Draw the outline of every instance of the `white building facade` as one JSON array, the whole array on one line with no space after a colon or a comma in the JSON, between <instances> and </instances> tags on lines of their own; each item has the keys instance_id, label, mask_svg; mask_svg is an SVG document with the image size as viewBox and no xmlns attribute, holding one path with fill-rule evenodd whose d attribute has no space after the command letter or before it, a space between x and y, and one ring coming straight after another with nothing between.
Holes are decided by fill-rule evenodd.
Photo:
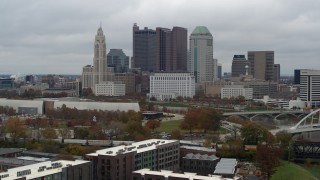
<instances>
[{"instance_id":1,"label":"white building facade","mask_svg":"<svg viewBox=\"0 0 320 180\"><path fill-rule=\"evenodd\" d=\"M105 82L98 84L95 85L95 95L98 96L124 96L125 94L125 84L122 84L117 82L113 82L107 81L109 82Z\"/></svg>"},{"instance_id":2,"label":"white building facade","mask_svg":"<svg viewBox=\"0 0 320 180\"><path fill-rule=\"evenodd\" d=\"M188 97L192 98L195 94L195 78L192 74L188 73L156 73L150 76L150 89L149 98L154 97L158 100L162 100L160 101L174 99L179 96L186 98Z\"/></svg>"},{"instance_id":3,"label":"white building facade","mask_svg":"<svg viewBox=\"0 0 320 180\"><path fill-rule=\"evenodd\" d=\"M307 102L308 106L319 106L320 104L320 70L311 70L303 69L305 70L300 70L300 99L303 101Z\"/></svg>"},{"instance_id":4,"label":"white building facade","mask_svg":"<svg viewBox=\"0 0 320 180\"><path fill-rule=\"evenodd\" d=\"M244 99L253 99L253 89L251 88L245 88L242 86L227 86L221 89L221 98L229 98L242 96L246 98Z\"/></svg>"},{"instance_id":5,"label":"white building facade","mask_svg":"<svg viewBox=\"0 0 320 180\"><path fill-rule=\"evenodd\" d=\"M213 37L212 35L206 27L202 26L199 26L195 28L195 30L191 33L190 38L190 43L188 70L193 73L195 77L196 83L205 82L212 82L218 78L218 72L214 72L218 70L217 65L217 60L213 58Z\"/></svg>"}]
</instances>

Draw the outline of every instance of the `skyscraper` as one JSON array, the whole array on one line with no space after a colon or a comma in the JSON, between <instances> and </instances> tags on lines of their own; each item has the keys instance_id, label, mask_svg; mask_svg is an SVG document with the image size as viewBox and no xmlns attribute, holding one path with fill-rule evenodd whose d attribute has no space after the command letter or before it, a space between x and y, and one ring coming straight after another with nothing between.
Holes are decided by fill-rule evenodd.
<instances>
[{"instance_id":1,"label":"skyscraper","mask_svg":"<svg viewBox=\"0 0 320 180\"><path fill-rule=\"evenodd\" d=\"M94 44L94 49L93 66L88 65L84 67L83 66L82 80L84 89L85 88L91 88L95 94L95 88L96 84L99 84L103 82L112 81L113 77L113 68L107 66L106 46L106 42L105 37L103 33L103 31L101 27L99 27L96 34Z\"/></svg>"},{"instance_id":2,"label":"skyscraper","mask_svg":"<svg viewBox=\"0 0 320 180\"><path fill-rule=\"evenodd\" d=\"M218 79L222 79L222 64L220 63L218 63Z\"/></svg>"},{"instance_id":3,"label":"skyscraper","mask_svg":"<svg viewBox=\"0 0 320 180\"><path fill-rule=\"evenodd\" d=\"M94 48L93 67L93 74L94 72L93 80L93 84L98 84L101 82L105 81L104 74L105 71L107 66L106 59L106 46L105 37L104 35L101 27L100 26L95 37Z\"/></svg>"},{"instance_id":4,"label":"skyscraper","mask_svg":"<svg viewBox=\"0 0 320 180\"><path fill-rule=\"evenodd\" d=\"M142 71L150 71L152 72L156 70L156 31L151 29L148 29L146 26L145 28L140 30L136 23L135 23L133 27L133 50L134 68L141 68Z\"/></svg>"},{"instance_id":5,"label":"skyscraper","mask_svg":"<svg viewBox=\"0 0 320 180\"><path fill-rule=\"evenodd\" d=\"M172 30L165 28L161 28L157 27L156 30L157 39L156 42L157 45L156 68L157 71L173 72L181 71L187 72L187 29L180 27L175 27L174 26Z\"/></svg>"},{"instance_id":6,"label":"skyscraper","mask_svg":"<svg viewBox=\"0 0 320 180\"><path fill-rule=\"evenodd\" d=\"M109 53L107 55L107 63L108 67L113 67L115 73L123 73L128 72L129 68L129 56L126 56L122 49L110 49Z\"/></svg>"},{"instance_id":7,"label":"skyscraper","mask_svg":"<svg viewBox=\"0 0 320 180\"><path fill-rule=\"evenodd\" d=\"M213 58L213 37L212 35L206 27L202 26L197 26L191 34L190 37L190 49L189 54L190 52L189 60L190 70L194 75L197 83L202 82L213 82L216 78L217 80L217 75L218 74L213 71L218 68L213 67L218 63L215 63L215 62Z\"/></svg>"},{"instance_id":8,"label":"skyscraper","mask_svg":"<svg viewBox=\"0 0 320 180\"><path fill-rule=\"evenodd\" d=\"M246 60L245 55L234 55L232 63L231 71L232 77L239 77L241 75L246 75L246 66L249 65L249 62Z\"/></svg>"},{"instance_id":9,"label":"skyscraper","mask_svg":"<svg viewBox=\"0 0 320 180\"><path fill-rule=\"evenodd\" d=\"M251 74L252 74L254 78L262 80L271 81L273 81L274 75L274 51L248 51L248 60L250 64L249 66Z\"/></svg>"},{"instance_id":10,"label":"skyscraper","mask_svg":"<svg viewBox=\"0 0 320 180\"><path fill-rule=\"evenodd\" d=\"M280 64L274 64L273 69L273 81L278 82L280 79Z\"/></svg>"},{"instance_id":11,"label":"skyscraper","mask_svg":"<svg viewBox=\"0 0 320 180\"><path fill-rule=\"evenodd\" d=\"M157 27L156 31L146 28L143 30L139 30L139 27L134 23L133 32L133 50L134 68L141 68L142 71L151 71L180 72L187 72L187 29L180 27L174 27L172 29Z\"/></svg>"}]
</instances>

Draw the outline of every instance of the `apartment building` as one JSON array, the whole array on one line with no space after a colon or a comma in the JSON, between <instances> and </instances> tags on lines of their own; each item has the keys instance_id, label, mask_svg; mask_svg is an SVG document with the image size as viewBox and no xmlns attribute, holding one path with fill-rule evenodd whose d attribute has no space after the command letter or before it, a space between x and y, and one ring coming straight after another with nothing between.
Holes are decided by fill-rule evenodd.
<instances>
[{"instance_id":1,"label":"apartment building","mask_svg":"<svg viewBox=\"0 0 320 180\"><path fill-rule=\"evenodd\" d=\"M96 151L95 153L87 154L86 159L90 160L93 164L93 175L94 179L101 180L107 180L116 179L123 180L130 179L132 171L141 169L146 168L153 170L159 170L163 169L166 170L179 171L179 141L175 140L149 139L151 140L140 141L128 146L119 146Z\"/></svg>"},{"instance_id":2,"label":"apartment building","mask_svg":"<svg viewBox=\"0 0 320 180\"><path fill-rule=\"evenodd\" d=\"M92 175L92 164L90 161L78 160L74 161L60 160L58 161L47 161L39 163L9 169L5 172L0 173L0 179L3 180L39 180L37 179L52 180L93 180Z\"/></svg>"}]
</instances>

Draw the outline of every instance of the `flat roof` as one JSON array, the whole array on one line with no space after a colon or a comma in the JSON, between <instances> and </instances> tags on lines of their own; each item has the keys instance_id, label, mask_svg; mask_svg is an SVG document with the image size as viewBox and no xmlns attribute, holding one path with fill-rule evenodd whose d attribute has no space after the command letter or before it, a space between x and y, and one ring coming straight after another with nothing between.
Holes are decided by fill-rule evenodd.
<instances>
[{"instance_id":1,"label":"flat roof","mask_svg":"<svg viewBox=\"0 0 320 180\"><path fill-rule=\"evenodd\" d=\"M181 148L193 150L196 150L210 152L216 152L216 149L204 147L192 146L184 145L179 147Z\"/></svg>"},{"instance_id":2,"label":"flat roof","mask_svg":"<svg viewBox=\"0 0 320 180\"><path fill-rule=\"evenodd\" d=\"M14 153L18 153L23 151L27 149L21 148L0 148L0 155L2 155Z\"/></svg>"},{"instance_id":3,"label":"flat roof","mask_svg":"<svg viewBox=\"0 0 320 180\"><path fill-rule=\"evenodd\" d=\"M221 159L217 164L215 169L214 174L231 174L229 175L235 174L235 168L237 165L237 160L233 158L221 158Z\"/></svg>"},{"instance_id":4,"label":"flat roof","mask_svg":"<svg viewBox=\"0 0 320 180\"><path fill-rule=\"evenodd\" d=\"M16 158L12 158L0 157L0 162L1 164L14 165L12 166L16 165L19 166L23 165L21 166L28 165L38 163L37 161L31 160L25 160Z\"/></svg>"},{"instance_id":5,"label":"flat roof","mask_svg":"<svg viewBox=\"0 0 320 180\"><path fill-rule=\"evenodd\" d=\"M15 179L24 177L27 179L33 179L39 177L45 176L62 172L62 168L70 166L70 165L73 166L90 162L91 161L78 160L74 161L60 160L58 161L48 161L25 166L8 169L8 171L6 172L0 173L1 180L2 179L7 179L7 180L11 179Z\"/></svg>"},{"instance_id":6,"label":"flat roof","mask_svg":"<svg viewBox=\"0 0 320 180\"><path fill-rule=\"evenodd\" d=\"M156 171L152 171L149 169L142 169L140 170L135 171L132 173L135 173L143 175L147 174L151 175L155 175L159 176L168 177L166 178L170 177L185 178L191 180L197 179L206 180L223 180L221 179L227 180L227 178L223 178L220 176L213 175L209 176L202 176L195 174L197 173L192 173L186 172L183 174L178 173L174 173L171 171L166 170Z\"/></svg>"},{"instance_id":7,"label":"flat roof","mask_svg":"<svg viewBox=\"0 0 320 180\"><path fill-rule=\"evenodd\" d=\"M154 139L151 139L147 140L133 143L130 145L124 145L108 148L100 150L98 150L94 153L87 154L87 156L93 156L104 155L115 156L119 154L123 154L136 151L138 153L139 153L156 149L158 145L162 145L171 143L176 142L178 142L178 140L172 140Z\"/></svg>"}]
</instances>

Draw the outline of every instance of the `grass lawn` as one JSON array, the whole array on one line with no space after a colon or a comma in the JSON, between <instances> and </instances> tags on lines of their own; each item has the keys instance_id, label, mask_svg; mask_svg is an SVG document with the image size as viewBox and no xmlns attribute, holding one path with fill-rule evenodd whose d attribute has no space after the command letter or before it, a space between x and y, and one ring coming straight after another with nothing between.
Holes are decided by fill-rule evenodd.
<instances>
[{"instance_id":1,"label":"grass lawn","mask_svg":"<svg viewBox=\"0 0 320 180\"><path fill-rule=\"evenodd\" d=\"M155 130L159 132L164 132L171 133L172 131L172 130L176 129L181 130L180 125L180 124L182 120L174 120L170 121L162 121L160 127Z\"/></svg>"},{"instance_id":2,"label":"grass lawn","mask_svg":"<svg viewBox=\"0 0 320 180\"><path fill-rule=\"evenodd\" d=\"M272 175L271 180L315 180L316 178L312 173L305 169L301 166L291 162L290 163L286 161L281 161L281 165L277 168L277 170L273 176Z\"/></svg>"},{"instance_id":3,"label":"grass lawn","mask_svg":"<svg viewBox=\"0 0 320 180\"><path fill-rule=\"evenodd\" d=\"M306 167L305 165L302 166L306 169L319 179L320 179L320 166L318 165L311 165L310 167Z\"/></svg>"}]
</instances>

